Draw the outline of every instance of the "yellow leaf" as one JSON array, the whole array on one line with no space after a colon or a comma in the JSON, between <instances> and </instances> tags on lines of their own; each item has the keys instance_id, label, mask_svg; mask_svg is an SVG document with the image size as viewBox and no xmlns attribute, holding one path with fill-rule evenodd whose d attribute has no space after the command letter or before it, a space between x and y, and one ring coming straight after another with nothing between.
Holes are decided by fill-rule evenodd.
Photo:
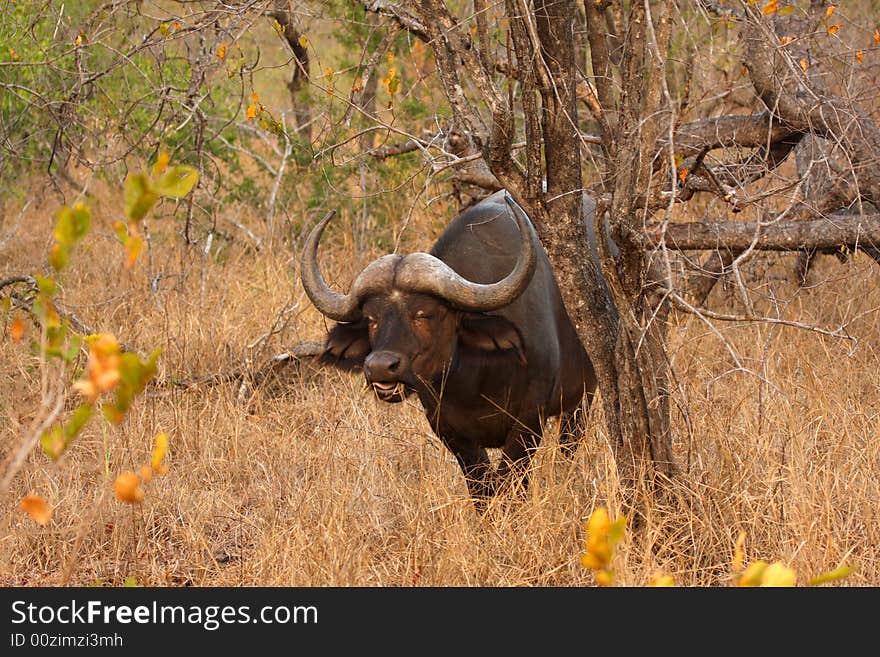
<instances>
[{"instance_id":1,"label":"yellow leaf","mask_svg":"<svg viewBox=\"0 0 880 657\"><path fill-rule=\"evenodd\" d=\"M587 524L587 531L590 536L600 536L604 537L607 533L610 527L611 523L606 507L597 507L592 513Z\"/></svg>"},{"instance_id":2,"label":"yellow leaf","mask_svg":"<svg viewBox=\"0 0 880 657\"><path fill-rule=\"evenodd\" d=\"M14 342L18 342L20 340L24 333L25 326L23 320L19 317L15 317L12 322L10 332L10 336Z\"/></svg>"},{"instance_id":3,"label":"yellow leaf","mask_svg":"<svg viewBox=\"0 0 880 657\"><path fill-rule=\"evenodd\" d=\"M769 15L778 11L780 6L778 0L770 0L764 7L762 11L763 15Z\"/></svg>"},{"instance_id":4,"label":"yellow leaf","mask_svg":"<svg viewBox=\"0 0 880 657\"><path fill-rule=\"evenodd\" d=\"M863 61L863 51L858 49L855 53L855 58L860 65Z\"/></svg>"},{"instance_id":5,"label":"yellow leaf","mask_svg":"<svg viewBox=\"0 0 880 657\"><path fill-rule=\"evenodd\" d=\"M800 59L800 66L802 70L802 71L806 72L808 67L808 66L807 62L805 58Z\"/></svg>"},{"instance_id":6,"label":"yellow leaf","mask_svg":"<svg viewBox=\"0 0 880 657\"><path fill-rule=\"evenodd\" d=\"M168 437L166 433L161 432L155 436L154 445L151 456L151 468L158 473L163 474L167 471L167 467L163 463L168 451Z\"/></svg>"},{"instance_id":7,"label":"yellow leaf","mask_svg":"<svg viewBox=\"0 0 880 657\"><path fill-rule=\"evenodd\" d=\"M674 587L675 585L674 578L670 575L665 575L659 572L658 572L649 580L648 585L650 587Z\"/></svg>"},{"instance_id":8,"label":"yellow leaf","mask_svg":"<svg viewBox=\"0 0 880 657\"><path fill-rule=\"evenodd\" d=\"M19 57L14 47L10 47L9 50L10 56L13 62L14 61L18 61Z\"/></svg>"},{"instance_id":9,"label":"yellow leaf","mask_svg":"<svg viewBox=\"0 0 880 657\"><path fill-rule=\"evenodd\" d=\"M31 494L24 497L21 502L21 510L25 512L38 524L44 526L50 522L52 515L52 511L45 499L37 495Z\"/></svg>"},{"instance_id":10,"label":"yellow leaf","mask_svg":"<svg viewBox=\"0 0 880 657\"><path fill-rule=\"evenodd\" d=\"M781 562L775 562L764 569L761 580L760 587L793 587L796 583L796 574L794 570L787 567Z\"/></svg>"},{"instance_id":11,"label":"yellow leaf","mask_svg":"<svg viewBox=\"0 0 880 657\"><path fill-rule=\"evenodd\" d=\"M583 566L592 570L600 570L604 565L603 561L597 558L592 552L587 552L581 556L580 561Z\"/></svg>"},{"instance_id":12,"label":"yellow leaf","mask_svg":"<svg viewBox=\"0 0 880 657\"><path fill-rule=\"evenodd\" d=\"M308 47L309 43L308 39L305 35L301 35L298 40L299 45L304 49Z\"/></svg>"},{"instance_id":13,"label":"yellow leaf","mask_svg":"<svg viewBox=\"0 0 880 657\"><path fill-rule=\"evenodd\" d=\"M76 37L75 42L75 46L79 47L80 46L82 45L83 41L82 35L81 34Z\"/></svg>"},{"instance_id":14,"label":"yellow leaf","mask_svg":"<svg viewBox=\"0 0 880 657\"><path fill-rule=\"evenodd\" d=\"M827 7L826 12L826 17L830 17L834 12L836 10L836 6L835 5L831 5Z\"/></svg>"},{"instance_id":15,"label":"yellow leaf","mask_svg":"<svg viewBox=\"0 0 880 657\"><path fill-rule=\"evenodd\" d=\"M781 8L778 13L779 16L787 16L793 14L794 10L794 5L788 5Z\"/></svg>"},{"instance_id":16,"label":"yellow leaf","mask_svg":"<svg viewBox=\"0 0 880 657\"><path fill-rule=\"evenodd\" d=\"M601 570L596 573L596 580L599 585L605 587L612 586L614 582L614 575L613 571L607 570Z\"/></svg>"},{"instance_id":17,"label":"yellow leaf","mask_svg":"<svg viewBox=\"0 0 880 657\"><path fill-rule=\"evenodd\" d=\"M137 474L131 471L126 471L117 476L113 485L115 495L118 500L128 503L141 503L144 498L144 493L141 487L141 479Z\"/></svg>"},{"instance_id":18,"label":"yellow leaf","mask_svg":"<svg viewBox=\"0 0 880 657\"><path fill-rule=\"evenodd\" d=\"M224 43L218 47L217 52L216 54L218 58L222 60L225 58L227 49L227 45Z\"/></svg>"},{"instance_id":19,"label":"yellow leaf","mask_svg":"<svg viewBox=\"0 0 880 657\"><path fill-rule=\"evenodd\" d=\"M251 98L253 103L255 104L259 102L259 100L258 96L256 92L253 92Z\"/></svg>"},{"instance_id":20,"label":"yellow leaf","mask_svg":"<svg viewBox=\"0 0 880 657\"><path fill-rule=\"evenodd\" d=\"M737 586L742 587L753 587L760 586L763 574L768 565L765 561L761 560L749 564L737 581Z\"/></svg>"},{"instance_id":21,"label":"yellow leaf","mask_svg":"<svg viewBox=\"0 0 880 657\"><path fill-rule=\"evenodd\" d=\"M143 240L139 237L135 236L129 240L126 246L126 255L125 268L130 269L135 263L143 246Z\"/></svg>"},{"instance_id":22,"label":"yellow leaf","mask_svg":"<svg viewBox=\"0 0 880 657\"><path fill-rule=\"evenodd\" d=\"M255 118L257 115L257 108L256 104L252 104L247 107L246 113L246 119L249 120Z\"/></svg>"},{"instance_id":23,"label":"yellow leaf","mask_svg":"<svg viewBox=\"0 0 880 657\"><path fill-rule=\"evenodd\" d=\"M780 44L784 46L794 41L794 37L789 36L785 36L780 39Z\"/></svg>"},{"instance_id":24,"label":"yellow leaf","mask_svg":"<svg viewBox=\"0 0 880 657\"><path fill-rule=\"evenodd\" d=\"M142 465L139 471L140 476L144 483L149 483L151 480L153 475L153 471L151 467L147 465Z\"/></svg>"}]
</instances>

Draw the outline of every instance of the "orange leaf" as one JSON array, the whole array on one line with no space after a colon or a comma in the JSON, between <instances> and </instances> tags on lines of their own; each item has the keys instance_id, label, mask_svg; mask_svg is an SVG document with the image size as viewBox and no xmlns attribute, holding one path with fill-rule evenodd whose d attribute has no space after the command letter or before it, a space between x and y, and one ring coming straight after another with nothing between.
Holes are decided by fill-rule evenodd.
<instances>
[{"instance_id":1,"label":"orange leaf","mask_svg":"<svg viewBox=\"0 0 880 657\"><path fill-rule=\"evenodd\" d=\"M764 7L762 11L763 15L769 15L778 11L780 6L778 0L770 0Z\"/></svg>"},{"instance_id":2,"label":"orange leaf","mask_svg":"<svg viewBox=\"0 0 880 657\"><path fill-rule=\"evenodd\" d=\"M880 29L875 29L873 35L874 40L879 44L880 44Z\"/></svg>"},{"instance_id":3,"label":"orange leaf","mask_svg":"<svg viewBox=\"0 0 880 657\"><path fill-rule=\"evenodd\" d=\"M863 51L861 50L857 50L855 54L855 57L857 61L861 64L863 61Z\"/></svg>"},{"instance_id":4,"label":"orange leaf","mask_svg":"<svg viewBox=\"0 0 880 657\"><path fill-rule=\"evenodd\" d=\"M44 526L48 524L52 516L52 511L45 499L37 495L30 494L23 498L21 502L21 510L25 512L38 524Z\"/></svg>"},{"instance_id":5,"label":"orange leaf","mask_svg":"<svg viewBox=\"0 0 880 657\"><path fill-rule=\"evenodd\" d=\"M784 46L794 41L794 37L789 36L785 36L780 39L780 44Z\"/></svg>"},{"instance_id":6,"label":"orange leaf","mask_svg":"<svg viewBox=\"0 0 880 657\"><path fill-rule=\"evenodd\" d=\"M683 167L679 172L679 178L682 183L686 181L689 171L688 167Z\"/></svg>"},{"instance_id":7,"label":"orange leaf","mask_svg":"<svg viewBox=\"0 0 880 657\"><path fill-rule=\"evenodd\" d=\"M221 60L225 58L227 49L227 45L224 43L219 46L216 53L217 57Z\"/></svg>"},{"instance_id":8,"label":"orange leaf","mask_svg":"<svg viewBox=\"0 0 880 657\"><path fill-rule=\"evenodd\" d=\"M141 503L144 498L144 493L141 487L141 479L137 474L131 471L126 471L118 475L113 485L115 495L118 500L129 503Z\"/></svg>"},{"instance_id":9,"label":"orange leaf","mask_svg":"<svg viewBox=\"0 0 880 657\"><path fill-rule=\"evenodd\" d=\"M830 5L826 10L826 17L830 17L834 12L836 10L836 6L834 5Z\"/></svg>"},{"instance_id":10,"label":"orange leaf","mask_svg":"<svg viewBox=\"0 0 880 657\"><path fill-rule=\"evenodd\" d=\"M170 155L166 150L161 150L158 155L152 171L153 175L157 176L162 173L166 170L170 161Z\"/></svg>"},{"instance_id":11,"label":"orange leaf","mask_svg":"<svg viewBox=\"0 0 880 657\"><path fill-rule=\"evenodd\" d=\"M23 320L19 317L15 317L12 322L10 333L11 338L14 342L18 342L21 338L23 336L25 327Z\"/></svg>"},{"instance_id":12,"label":"orange leaf","mask_svg":"<svg viewBox=\"0 0 880 657\"><path fill-rule=\"evenodd\" d=\"M139 471L140 476L144 483L149 483L151 480L153 475L153 471L151 467L147 465L142 465Z\"/></svg>"},{"instance_id":13,"label":"orange leaf","mask_svg":"<svg viewBox=\"0 0 880 657\"><path fill-rule=\"evenodd\" d=\"M246 119L249 120L255 118L257 115L257 106L254 104L250 104L246 111Z\"/></svg>"},{"instance_id":14,"label":"orange leaf","mask_svg":"<svg viewBox=\"0 0 880 657\"><path fill-rule=\"evenodd\" d=\"M827 29L828 33L832 35L834 34L840 29L841 25L839 24L832 24L834 25L829 25Z\"/></svg>"},{"instance_id":15,"label":"orange leaf","mask_svg":"<svg viewBox=\"0 0 880 657\"><path fill-rule=\"evenodd\" d=\"M800 59L800 65L801 69L805 72L807 71L808 66L807 62L805 58Z\"/></svg>"},{"instance_id":16,"label":"orange leaf","mask_svg":"<svg viewBox=\"0 0 880 657\"><path fill-rule=\"evenodd\" d=\"M251 98L253 103L255 104L259 102L259 100L258 96L256 92L253 92Z\"/></svg>"},{"instance_id":17,"label":"orange leaf","mask_svg":"<svg viewBox=\"0 0 880 657\"><path fill-rule=\"evenodd\" d=\"M121 363L120 352L120 347L115 337L110 334L99 334L87 338L90 350L87 365L87 371L85 376L72 386L79 391L93 404L101 393L113 390L119 382L121 377L120 368Z\"/></svg>"}]
</instances>

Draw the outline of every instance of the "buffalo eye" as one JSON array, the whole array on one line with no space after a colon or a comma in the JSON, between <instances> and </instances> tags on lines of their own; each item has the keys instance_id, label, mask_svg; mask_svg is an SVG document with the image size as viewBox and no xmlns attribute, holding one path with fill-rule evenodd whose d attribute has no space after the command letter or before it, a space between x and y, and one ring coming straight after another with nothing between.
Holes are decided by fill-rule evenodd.
<instances>
[{"instance_id":1,"label":"buffalo eye","mask_svg":"<svg viewBox=\"0 0 880 657\"><path fill-rule=\"evenodd\" d=\"M434 314L424 310L420 310L415 313L415 319L420 320L431 320L434 318Z\"/></svg>"},{"instance_id":2,"label":"buffalo eye","mask_svg":"<svg viewBox=\"0 0 880 657\"><path fill-rule=\"evenodd\" d=\"M374 328L378 324L378 320L374 317L370 316L365 316L364 320L365 319L369 327L370 328Z\"/></svg>"}]
</instances>

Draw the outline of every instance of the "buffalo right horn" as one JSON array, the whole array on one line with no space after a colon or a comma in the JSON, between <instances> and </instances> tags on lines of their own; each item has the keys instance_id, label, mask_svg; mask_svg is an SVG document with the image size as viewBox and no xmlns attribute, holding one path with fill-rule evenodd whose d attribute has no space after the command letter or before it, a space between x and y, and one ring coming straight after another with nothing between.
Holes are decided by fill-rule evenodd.
<instances>
[{"instance_id":1,"label":"buffalo right horn","mask_svg":"<svg viewBox=\"0 0 880 657\"><path fill-rule=\"evenodd\" d=\"M301 278L305 292L317 309L328 318L341 322L353 322L361 319L361 302L366 295L389 289L396 262L402 257L398 255L388 255L378 259L365 268L352 285L350 292L345 295L335 292L328 286L320 272L317 261L317 250L321 235L329 222L335 214L335 210L330 210L311 231L304 246L301 262Z\"/></svg>"}]
</instances>

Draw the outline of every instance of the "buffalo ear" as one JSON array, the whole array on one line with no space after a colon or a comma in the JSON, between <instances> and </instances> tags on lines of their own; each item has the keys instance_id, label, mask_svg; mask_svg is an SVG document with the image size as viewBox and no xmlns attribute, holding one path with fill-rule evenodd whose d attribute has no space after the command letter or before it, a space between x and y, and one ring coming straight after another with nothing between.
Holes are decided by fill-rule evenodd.
<instances>
[{"instance_id":1,"label":"buffalo ear","mask_svg":"<svg viewBox=\"0 0 880 657\"><path fill-rule=\"evenodd\" d=\"M371 351L367 326L363 321L354 323L337 323L329 332L323 352L318 358L319 364L330 365L346 371L362 369L365 358Z\"/></svg>"},{"instance_id":2,"label":"buffalo ear","mask_svg":"<svg viewBox=\"0 0 880 657\"><path fill-rule=\"evenodd\" d=\"M486 315L464 315L462 319L459 328L458 336L460 344L466 347L484 352L513 353L522 364L527 363L522 338L518 330L512 323L500 316Z\"/></svg>"}]
</instances>

